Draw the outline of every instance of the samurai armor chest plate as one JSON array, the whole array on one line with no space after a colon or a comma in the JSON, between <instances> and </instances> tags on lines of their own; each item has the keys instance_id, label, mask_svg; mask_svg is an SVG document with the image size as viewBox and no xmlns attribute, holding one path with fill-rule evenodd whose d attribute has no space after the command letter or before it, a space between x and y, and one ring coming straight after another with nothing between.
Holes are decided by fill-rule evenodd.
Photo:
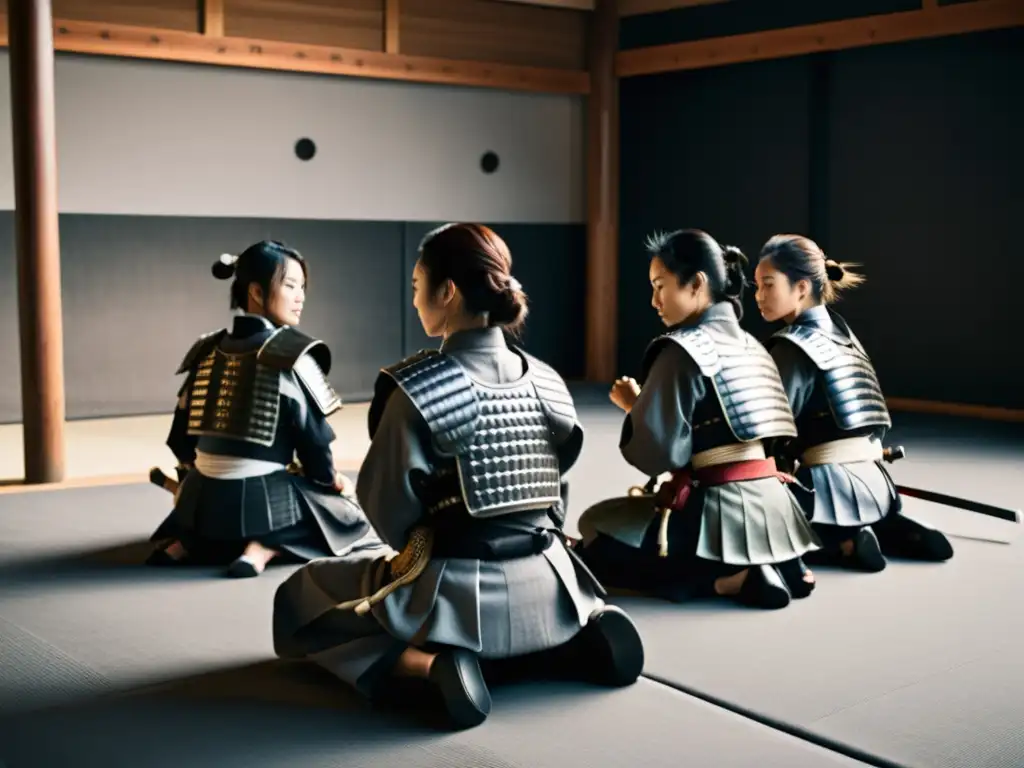
<instances>
[{"instance_id":1,"label":"samurai armor chest plate","mask_svg":"<svg viewBox=\"0 0 1024 768\"><path fill-rule=\"evenodd\" d=\"M232 438L268 447L274 444L280 412L280 373L277 369L260 364L255 353L228 355L214 348L199 363L189 398L188 434L196 436L211 436Z\"/></svg>"},{"instance_id":2,"label":"samurai armor chest plate","mask_svg":"<svg viewBox=\"0 0 1024 768\"><path fill-rule=\"evenodd\" d=\"M798 346L820 371L824 385L824 394L833 418L841 430L847 431L868 427L892 427L891 417L875 371L867 355L855 340L840 340L818 329L793 324L775 333L772 339L784 339Z\"/></svg>"},{"instance_id":3,"label":"samurai armor chest plate","mask_svg":"<svg viewBox=\"0 0 1024 768\"><path fill-rule=\"evenodd\" d=\"M438 451L456 462L462 501L472 517L487 518L529 510L547 509L560 502L561 478L557 449L562 434L575 425L575 412L563 382L540 362L530 359L527 375L512 385L488 385L474 382L453 358L436 352L417 356L386 371L403 390L426 421Z\"/></svg>"},{"instance_id":4,"label":"samurai armor chest plate","mask_svg":"<svg viewBox=\"0 0 1024 768\"><path fill-rule=\"evenodd\" d=\"M779 437L796 437L797 431L791 408L777 368L769 353L758 341L747 333L740 341L707 326L674 330L664 336L683 348L694 361L711 384L731 433L740 443Z\"/></svg>"}]
</instances>

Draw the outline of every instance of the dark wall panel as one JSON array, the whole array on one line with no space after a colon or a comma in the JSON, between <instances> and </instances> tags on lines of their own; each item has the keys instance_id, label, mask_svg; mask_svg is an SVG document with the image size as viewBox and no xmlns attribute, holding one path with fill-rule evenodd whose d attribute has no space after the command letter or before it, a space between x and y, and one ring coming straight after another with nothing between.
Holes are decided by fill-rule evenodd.
<instances>
[{"instance_id":1,"label":"dark wall panel","mask_svg":"<svg viewBox=\"0 0 1024 768\"><path fill-rule=\"evenodd\" d=\"M430 225L415 223L80 215L60 216L67 414L70 419L168 412L179 382L173 371L198 335L231 324L227 281L214 280L209 268L220 253L237 251L262 238L280 239L299 249L310 263L310 281L302 328L330 344L335 360L330 380L346 400L368 399L379 369L430 343L423 335L411 305L410 278L417 244ZM531 295L532 311L523 340L527 349L554 364L568 378L580 376L583 368L584 228L579 225L495 225L513 250L515 273ZM0 327L0 354L7 363L0 367L0 422L20 422L21 408L16 272L12 212L0 212L0 268L8 278L0 282L4 321Z\"/></svg>"},{"instance_id":2,"label":"dark wall panel","mask_svg":"<svg viewBox=\"0 0 1024 768\"><path fill-rule=\"evenodd\" d=\"M530 311L520 341L526 350L554 366L565 378L572 379L582 377L584 370L584 319L586 234L584 225L548 225L490 224L492 228L505 240L512 254L514 275L522 284L528 296ZM439 340L430 340L423 332L415 310L412 306L411 275L418 255L417 250L422 239L436 224L418 222L405 225L404 318L406 355L421 349L438 347Z\"/></svg>"},{"instance_id":3,"label":"dark wall panel","mask_svg":"<svg viewBox=\"0 0 1024 768\"><path fill-rule=\"evenodd\" d=\"M1024 150L1024 104L1019 97L1024 74L1024 29L841 52L835 56L830 74L829 230L827 244L834 259L863 263L868 282L837 307L848 316L875 360L889 395L976 404L1024 408L1024 357L1018 352L1024 327L1019 298L1024 279L1024 261L1020 257L1020 226L1024 219Z\"/></svg>"},{"instance_id":4,"label":"dark wall panel","mask_svg":"<svg viewBox=\"0 0 1024 768\"><path fill-rule=\"evenodd\" d=\"M661 327L651 306L647 256L642 246L651 231L694 227L704 229L721 242L738 246L753 260L766 238L779 231L807 231L810 225L809 188L810 63L805 59L789 59L737 66L625 79L621 86L621 218L620 235L619 364L623 375L636 375L644 347ZM763 327L748 295L747 325L757 333Z\"/></svg>"}]
</instances>

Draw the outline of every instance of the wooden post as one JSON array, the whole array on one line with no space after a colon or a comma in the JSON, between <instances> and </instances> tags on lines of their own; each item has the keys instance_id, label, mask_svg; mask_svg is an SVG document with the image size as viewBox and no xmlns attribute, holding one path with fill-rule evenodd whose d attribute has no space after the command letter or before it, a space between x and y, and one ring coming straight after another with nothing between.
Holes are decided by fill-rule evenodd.
<instances>
[{"instance_id":1,"label":"wooden post","mask_svg":"<svg viewBox=\"0 0 1024 768\"><path fill-rule=\"evenodd\" d=\"M619 47L619 15L615 0L598 0L590 19L590 94L587 103L587 286L586 375L589 381L610 382L615 379L618 365L619 189L619 82L615 72L615 57Z\"/></svg>"},{"instance_id":2,"label":"wooden post","mask_svg":"<svg viewBox=\"0 0 1024 768\"><path fill-rule=\"evenodd\" d=\"M400 0L385 0L384 19L384 43L383 48L384 52L392 54L397 54L401 52L400 41Z\"/></svg>"},{"instance_id":3,"label":"wooden post","mask_svg":"<svg viewBox=\"0 0 1024 768\"><path fill-rule=\"evenodd\" d=\"M53 26L51 0L8 0L9 62L10 67L17 262L18 275L25 480L29 485L63 480L65 457L64 421L65 407L59 239L55 118Z\"/></svg>"}]
</instances>

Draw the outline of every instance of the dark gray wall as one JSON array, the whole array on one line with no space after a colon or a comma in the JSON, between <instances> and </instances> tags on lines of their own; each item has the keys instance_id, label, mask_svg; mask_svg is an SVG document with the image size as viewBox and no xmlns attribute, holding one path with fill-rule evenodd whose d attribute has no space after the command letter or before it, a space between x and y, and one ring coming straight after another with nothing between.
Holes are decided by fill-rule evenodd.
<instances>
[{"instance_id":1,"label":"dark gray wall","mask_svg":"<svg viewBox=\"0 0 1024 768\"><path fill-rule=\"evenodd\" d=\"M310 285L302 328L329 343L335 356L332 383L347 400L368 398L378 370L423 345L410 334L418 330L408 290L415 247L426 225L397 222L370 222L86 215L63 214L60 218L67 411L70 418L162 413L172 408L177 383L172 372L197 336L230 323L227 282L215 280L209 271L214 258L263 238L281 239L300 249L310 262ZM580 277L584 256L584 233L581 225L494 225L513 249L516 273L538 303L525 340L528 348L545 357L567 376L578 376L582 367L579 343L583 286ZM21 402L15 259L13 249L13 213L0 211L0 271L9 278L0 281L0 305L5 314L0 337L0 421L19 422Z\"/></svg>"},{"instance_id":2,"label":"dark gray wall","mask_svg":"<svg viewBox=\"0 0 1024 768\"><path fill-rule=\"evenodd\" d=\"M1024 107L1018 95L1024 75L1024 31L1019 29L695 71L625 79L622 84L622 275L620 363L634 373L645 343L659 329L650 307L642 238L651 228L703 227L723 242L739 244L753 260L761 244L775 232L794 231L813 236L838 260L862 263L869 282L838 305L872 354L888 395L1024 408L1024 362L1016 350L1024 327L1017 307L1024 266L1018 254L1024 203L1020 180L1024 175ZM768 332L748 296L747 325L757 336Z\"/></svg>"}]
</instances>

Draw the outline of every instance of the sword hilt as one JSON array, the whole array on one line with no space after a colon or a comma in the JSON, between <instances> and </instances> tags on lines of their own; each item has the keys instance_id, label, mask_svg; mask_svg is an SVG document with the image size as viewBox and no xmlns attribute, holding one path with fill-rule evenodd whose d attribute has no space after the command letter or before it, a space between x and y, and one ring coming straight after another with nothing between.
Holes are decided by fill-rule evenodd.
<instances>
[{"instance_id":1,"label":"sword hilt","mask_svg":"<svg viewBox=\"0 0 1024 768\"><path fill-rule=\"evenodd\" d=\"M149 476L150 482L157 486L162 488L173 494L177 491L180 484L179 482L169 477L158 467L153 467L150 471Z\"/></svg>"},{"instance_id":2,"label":"sword hilt","mask_svg":"<svg viewBox=\"0 0 1024 768\"><path fill-rule=\"evenodd\" d=\"M903 446L894 446L883 449L883 460L889 463L905 458L906 454L905 450Z\"/></svg>"}]
</instances>

